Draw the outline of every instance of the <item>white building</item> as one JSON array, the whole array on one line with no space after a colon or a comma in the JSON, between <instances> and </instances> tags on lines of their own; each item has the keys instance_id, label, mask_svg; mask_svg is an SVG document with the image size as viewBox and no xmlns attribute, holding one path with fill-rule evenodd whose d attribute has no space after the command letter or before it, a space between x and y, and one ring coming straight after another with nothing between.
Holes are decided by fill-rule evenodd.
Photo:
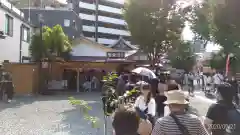
<instances>
[{"instance_id":1,"label":"white building","mask_svg":"<svg viewBox=\"0 0 240 135\"><path fill-rule=\"evenodd\" d=\"M101 44L107 45L112 45L117 42L121 35L127 42L130 41L130 32L126 30L126 25L127 25L123 17L122 13L122 9L124 5L124 1L122 0L74 0L70 1L69 0L69 5L71 5L72 6L74 11L81 17L83 24L83 35L88 38L94 41L98 40L96 41Z\"/></svg>"},{"instance_id":2,"label":"white building","mask_svg":"<svg viewBox=\"0 0 240 135\"><path fill-rule=\"evenodd\" d=\"M0 3L0 32L2 36L1 35L0 42L0 61L8 60L11 62L20 62L22 61L22 57L24 56L28 57L29 55L29 48L31 25L24 21L24 14L18 9L6 0L1 0Z\"/></svg>"}]
</instances>

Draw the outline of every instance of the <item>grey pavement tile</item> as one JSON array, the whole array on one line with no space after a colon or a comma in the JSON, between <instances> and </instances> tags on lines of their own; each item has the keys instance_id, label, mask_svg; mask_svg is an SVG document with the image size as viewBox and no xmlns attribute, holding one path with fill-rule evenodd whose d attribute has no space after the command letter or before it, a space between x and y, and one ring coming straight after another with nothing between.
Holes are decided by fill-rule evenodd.
<instances>
[{"instance_id":1,"label":"grey pavement tile","mask_svg":"<svg viewBox=\"0 0 240 135\"><path fill-rule=\"evenodd\" d=\"M88 101L89 105L94 109L90 111L90 115L100 118L100 126L99 130L92 128L90 123L83 119L83 115L79 108L74 107L68 103L68 96L63 96L59 95L53 96L45 96L31 97L33 96L25 97L17 97L12 103L8 104L0 102L0 134L3 135L103 135L104 119L100 97L100 94L96 93L87 93L89 94L75 95L74 97ZM108 120L108 135L111 135L112 130L111 125L111 121L109 117Z\"/></svg>"}]
</instances>

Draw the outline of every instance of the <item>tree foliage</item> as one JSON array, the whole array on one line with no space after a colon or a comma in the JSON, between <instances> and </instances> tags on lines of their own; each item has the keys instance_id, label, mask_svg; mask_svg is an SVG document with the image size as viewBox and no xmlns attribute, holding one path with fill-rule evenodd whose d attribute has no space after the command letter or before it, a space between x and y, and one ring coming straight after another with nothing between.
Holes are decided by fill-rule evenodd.
<instances>
[{"instance_id":1,"label":"tree foliage","mask_svg":"<svg viewBox=\"0 0 240 135\"><path fill-rule=\"evenodd\" d=\"M201 3L198 3L194 5L193 6L192 14L190 17L191 27L193 31L197 36L206 41L213 41L214 43L219 45L223 47L223 49L224 53L228 54L229 53L233 53L235 54L239 52L240 40L240 35L238 34L240 29L240 19L236 16L240 11L239 7L237 6L240 4L240 0L205 0Z\"/></svg>"},{"instance_id":2,"label":"tree foliage","mask_svg":"<svg viewBox=\"0 0 240 135\"><path fill-rule=\"evenodd\" d=\"M209 6L206 2L201 2L203 3L196 3L190 7L189 7L192 11L188 16L188 20L191 29L194 34L194 40L202 41L203 45L204 43L204 48L211 40L211 27L209 17L210 17Z\"/></svg>"},{"instance_id":3,"label":"tree foliage","mask_svg":"<svg viewBox=\"0 0 240 135\"><path fill-rule=\"evenodd\" d=\"M72 45L68 38L64 33L62 27L59 25L57 25L52 28L46 26L42 28L43 33L42 34L42 39L39 33L36 34L32 36L31 45L30 43L29 50L31 55L34 60L39 60L43 58L51 58L53 53L54 54L56 55L53 57L61 57L65 58L67 56L66 54L70 53L70 52L72 49Z\"/></svg>"},{"instance_id":4,"label":"tree foliage","mask_svg":"<svg viewBox=\"0 0 240 135\"><path fill-rule=\"evenodd\" d=\"M80 107L80 111L83 113L84 119L90 122L93 129L94 128L99 128L99 119L100 118L96 117L89 115L89 111L92 110L92 107L90 106L89 105L85 100L79 100L73 97L69 97L69 102L71 105Z\"/></svg>"},{"instance_id":5,"label":"tree foliage","mask_svg":"<svg viewBox=\"0 0 240 135\"><path fill-rule=\"evenodd\" d=\"M210 61L209 62L211 68L218 70L225 70L226 66L226 62L227 56L228 54L225 53L223 49L217 53L212 54L212 57ZM234 73L240 70L238 69L240 65L240 63L239 56L235 56L237 55L230 57L230 61L229 66L231 71Z\"/></svg>"},{"instance_id":6,"label":"tree foliage","mask_svg":"<svg viewBox=\"0 0 240 135\"><path fill-rule=\"evenodd\" d=\"M197 38L199 38L207 42L210 41L221 46L222 48L221 53L213 55L211 64L213 68L220 69L225 68L226 58L228 54L232 54L235 56L230 59L230 65L232 70L236 70L239 65L238 62L240 58L239 51L240 53L240 37L239 33L240 29L240 20L237 16L240 11L239 4L240 6L240 0L204 0L203 2L193 5L193 11L189 18L190 24L191 22L191 27ZM222 57L222 55L225 56L226 57Z\"/></svg>"},{"instance_id":7,"label":"tree foliage","mask_svg":"<svg viewBox=\"0 0 240 135\"><path fill-rule=\"evenodd\" d=\"M236 16L239 12L240 14L240 10L238 6L240 3L240 1L238 0L228 0L223 3L217 3L217 1L214 2L216 3L209 3L211 4L211 8L212 18L213 18L211 23L213 27L212 30L212 35L215 42L216 43L222 46L224 50L223 50L225 54L231 53L235 53L239 52L240 40L239 29L240 31L240 19L237 17Z\"/></svg>"},{"instance_id":8,"label":"tree foliage","mask_svg":"<svg viewBox=\"0 0 240 135\"><path fill-rule=\"evenodd\" d=\"M140 49L144 51L149 57L153 62L157 58L160 53L168 52L168 50L174 48L176 44L178 44L179 40L181 37L182 30L184 27L184 19L183 15L184 13L177 5L175 0L150 0L152 1L146 0L129 0L125 6L124 12L124 16L126 21L128 25L128 29L130 30L133 42L139 45Z\"/></svg>"},{"instance_id":9,"label":"tree foliage","mask_svg":"<svg viewBox=\"0 0 240 135\"><path fill-rule=\"evenodd\" d=\"M192 45L191 42L181 42L177 49L173 52L170 55L169 53L169 58L172 66L175 68L179 69L183 69L187 71L191 71L195 63L196 59L192 49L191 46Z\"/></svg>"},{"instance_id":10,"label":"tree foliage","mask_svg":"<svg viewBox=\"0 0 240 135\"><path fill-rule=\"evenodd\" d=\"M226 63L225 57L226 59L226 57L222 49L221 51L220 51L217 53L213 53L209 62L210 67L217 70L224 70Z\"/></svg>"}]
</instances>

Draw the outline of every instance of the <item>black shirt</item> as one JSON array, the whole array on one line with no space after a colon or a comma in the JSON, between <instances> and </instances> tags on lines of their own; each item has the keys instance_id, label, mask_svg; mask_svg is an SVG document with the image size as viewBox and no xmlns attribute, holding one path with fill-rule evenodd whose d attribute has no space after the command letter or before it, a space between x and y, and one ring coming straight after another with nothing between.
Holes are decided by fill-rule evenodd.
<instances>
[{"instance_id":1,"label":"black shirt","mask_svg":"<svg viewBox=\"0 0 240 135\"><path fill-rule=\"evenodd\" d=\"M210 127L212 131L212 135L224 135L225 131L225 129L219 129L215 128L217 127L217 124L228 124L228 118L226 117L228 112L228 110L229 110L234 108L233 104L227 104L222 101L217 102L219 103L215 103L210 106L206 115L206 117L212 120L213 120L213 125L214 126ZM214 125L215 123L216 125Z\"/></svg>"},{"instance_id":2,"label":"black shirt","mask_svg":"<svg viewBox=\"0 0 240 135\"><path fill-rule=\"evenodd\" d=\"M231 80L227 82L231 84L233 88L235 93L238 93L238 84L237 80Z\"/></svg>"}]
</instances>

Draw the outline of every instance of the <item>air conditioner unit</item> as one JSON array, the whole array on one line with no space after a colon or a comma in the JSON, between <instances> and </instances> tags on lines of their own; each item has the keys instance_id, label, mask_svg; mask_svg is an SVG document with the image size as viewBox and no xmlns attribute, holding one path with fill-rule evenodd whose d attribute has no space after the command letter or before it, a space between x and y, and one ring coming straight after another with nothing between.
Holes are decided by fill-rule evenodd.
<instances>
[{"instance_id":1,"label":"air conditioner unit","mask_svg":"<svg viewBox=\"0 0 240 135\"><path fill-rule=\"evenodd\" d=\"M0 31L0 39L5 39L6 37L5 33L3 32L5 31Z\"/></svg>"}]
</instances>

